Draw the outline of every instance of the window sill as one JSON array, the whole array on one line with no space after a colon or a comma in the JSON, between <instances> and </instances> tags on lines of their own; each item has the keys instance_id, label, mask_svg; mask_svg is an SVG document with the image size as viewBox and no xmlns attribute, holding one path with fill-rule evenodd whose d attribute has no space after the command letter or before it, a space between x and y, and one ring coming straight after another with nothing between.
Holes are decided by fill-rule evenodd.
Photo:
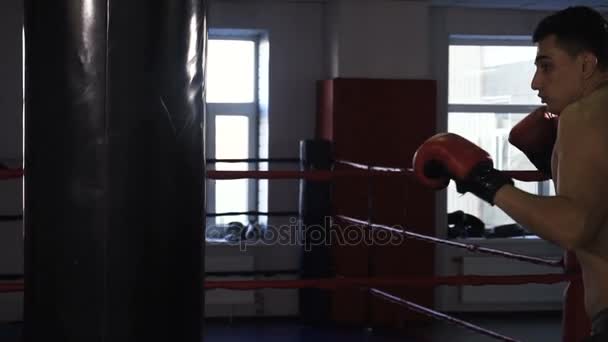
<instances>
[{"instance_id":1,"label":"window sill","mask_svg":"<svg viewBox=\"0 0 608 342\"><path fill-rule=\"evenodd\" d=\"M222 239L206 239L205 244L207 246L215 246L240 248L259 247L268 247L283 246L278 243L271 243L258 240L256 241L230 241Z\"/></svg>"}]
</instances>

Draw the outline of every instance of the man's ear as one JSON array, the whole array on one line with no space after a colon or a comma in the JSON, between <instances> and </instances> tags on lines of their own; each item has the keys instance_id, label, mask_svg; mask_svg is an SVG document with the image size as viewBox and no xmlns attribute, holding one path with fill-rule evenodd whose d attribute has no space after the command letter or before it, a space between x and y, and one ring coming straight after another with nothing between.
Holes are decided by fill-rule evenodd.
<instances>
[{"instance_id":1,"label":"man's ear","mask_svg":"<svg viewBox=\"0 0 608 342\"><path fill-rule=\"evenodd\" d=\"M582 57L582 67L583 77L586 79L590 78L594 73L596 70L598 66L598 61L597 57L593 54L588 52L584 52L581 57Z\"/></svg>"}]
</instances>

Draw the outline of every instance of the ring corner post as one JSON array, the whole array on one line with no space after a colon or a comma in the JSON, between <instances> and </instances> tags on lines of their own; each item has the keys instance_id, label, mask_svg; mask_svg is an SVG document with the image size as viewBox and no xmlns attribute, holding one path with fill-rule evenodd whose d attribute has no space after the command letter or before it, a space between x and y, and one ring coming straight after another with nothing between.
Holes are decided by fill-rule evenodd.
<instances>
[{"instance_id":1,"label":"ring corner post","mask_svg":"<svg viewBox=\"0 0 608 342\"><path fill-rule=\"evenodd\" d=\"M300 179L299 203L301 256L300 265L300 276L304 279L327 278L333 276L330 247L331 235L331 181L314 181L306 179ZM330 140L300 140L300 167L302 171L331 171L333 163L333 149ZM300 315L304 322L318 323L330 320L331 298L327 290L313 289L300 289L299 294L299 301Z\"/></svg>"}]
</instances>

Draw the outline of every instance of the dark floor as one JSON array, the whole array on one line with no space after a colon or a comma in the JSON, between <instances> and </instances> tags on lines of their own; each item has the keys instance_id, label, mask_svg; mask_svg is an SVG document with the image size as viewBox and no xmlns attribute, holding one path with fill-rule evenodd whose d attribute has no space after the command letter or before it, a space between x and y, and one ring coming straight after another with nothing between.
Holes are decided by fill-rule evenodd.
<instances>
[{"instance_id":1,"label":"dark floor","mask_svg":"<svg viewBox=\"0 0 608 342\"><path fill-rule=\"evenodd\" d=\"M492 338L481 336L473 332L441 322L421 324L417 323L405 331L383 332L363 327L314 326L301 323L295 319L272 319L234 319L214 319L205 321L205 342L259 341L268 342L294 342L307 341L320 342L333 341L374 342L432 342L439 341L462 342L472 342L497 341ZM511 313L507 314L461 314L456 316L521 341L542 342L560 341L561 321L559 313ZM0 324L0 342L19 342L21 324L14 324Z\"/></svg>"},{"instance_id":2,"label":"dark floor","mask_svg":"<svg viewBox=\"0 0 608 342\"><path fill-rule=\"evenodd\" d=\"M235 322L221 321L206 322L204 342L243 342L252 341L275 342L292 342L309 341L318 342L341 341L364 342L415 342L422 341L408 336L386 333L378 334L364 328L348 328L309 326L294 321L278 320ZM21 324L2 324L0 328L0 342L19 342Z\"/></svg>"},{"instance_id":3,"label":"dark floor","mask_svg":"<svg viewBox=\"0 0 608 342\"><path fill-rule=\"evenodd\" d=\"M363 328L352 328L344 327L311 325L300 323L294 320L291 321L283 320L236 322L231 323L214 320L206 323L205 342L260 341L268 342L291 341L295 342L304 341L323 342L330 341L346 341L361 342L365 341L374 342L391 342L395 341L408 342L413 342L419 340L400 334L386 332L382 333L374 332L369 329Z\"/></svg>"},{"instance_id":4,"label":"dark floor","mask_svg":"<svg viewBox=\"0 0 608 342\"><path fill-rule=\"evenodd\" d=\"M482 314L478 313L472 314L455 314L456 317L475 324L482 327L523 342L561 342L561 313L557 312L544 312L542 313L502 313ZM498 341L499 340L480 335L477 333L443 322L436 322L424 328L423 335L427 341L474 342Z\"/></svg>"}]
</instances>

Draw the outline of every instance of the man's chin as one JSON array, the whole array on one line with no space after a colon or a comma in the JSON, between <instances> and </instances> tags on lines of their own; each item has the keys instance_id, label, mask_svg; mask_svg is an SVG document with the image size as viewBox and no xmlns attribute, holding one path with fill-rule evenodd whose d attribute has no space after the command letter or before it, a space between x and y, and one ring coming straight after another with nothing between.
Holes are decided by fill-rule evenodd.
<instances>
[{"instance_id":1,"label":"man's chin","mask_svg":"<svg viewBox=\"0 0 608 342\"><path fill-rule=\"evenodd\" d=\"M557 108L557 107L550 104L546 104L547 111L552 114L557 115L559 115L562 109L563 108Z\"/></svg>"}]
</instances>

